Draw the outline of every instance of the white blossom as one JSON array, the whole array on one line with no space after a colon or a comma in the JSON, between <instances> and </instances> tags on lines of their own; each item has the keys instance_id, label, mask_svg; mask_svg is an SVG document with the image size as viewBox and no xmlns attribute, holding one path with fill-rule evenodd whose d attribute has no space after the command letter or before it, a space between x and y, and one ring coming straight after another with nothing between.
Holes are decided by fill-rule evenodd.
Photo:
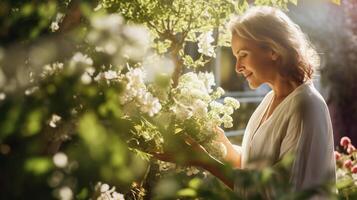
<instances>
[{"instance_id":1,"label":"white blossom","mask_svg":"<svg viewBox=\"0 0 357 200\"><path fill-rule=\"evenodd\" d=\"M64 64L59 62L55 62L55 63L48 64L43 66L43 70L40 76L43 78L45 78L56 73L57 72L62 70Z\"/></svg>"},{"instance_id":2,"label":"white blossom","mask_svg":"<svg viewBox=\"0 0 357 200\"><path fill-rule=\"evenodd\" d=\"M6 96L6 94L2 92L0 94L0 101L5 100Z\"/></svg>"},{"instance_id":3,"label":"white blossom","mask_svg":"<svg viewBox=\"0 0 357 200\"><path fill-rule=\"evenodd\" d=\"M169 109L172 111L173 111L173 114L174 112L177 119L182 121L190 118L193 116L193 112L189 109L190 108L181 104L176 104Z\"/></svg>"},{"instance_id":4,"label":"white blossom","mask_svg":"<svg viewBox=\"0 0 357 200\"><path fill-rule=\"evenodd\" d=\"M126 26L123 31L124 36L130 41L122 46L121 53L124 55L132 59L139 59L143 57L147 52L149 48L150 44L150 35L148 30L143 26L136 25L132 25L130 26Z\"/></svg>"},{"instance_id":5,"label":"white blossom","mask_svg":"<svg viewBox=\"0 0 357 200\"><path fill-rule=\"evenodd\" d=\"M149 114L149 116L152 116L160 111L161 107L161 105L158 99L154 97L153 97L151 93L145 93L145 95L142 95L144 96L140 98L141 104L142 104L140 108L141 111Z\"/></svg>"},{"instance_id":6,"label":"white blossom","mask_svg":"<svg viewBox=\"0 0 357 200\"><path fill-rule=\"evenodd\" d=\"M212 35L213 33L212 31L208 31L210 32L202 33L198 38L198 48L199 46L198 52L210 57L215 57L214 45L213 47L212 43L214 42L214 39Z\"/></svg>"},{"instance_id":7,"label":"white blossom","mask_svg":"<svg viewBox=\"0 0 357 200\"><path fill-rule=\"evenodd\" d=\"M90 75L86 72L82 74L81 78L81 82L84 84L86 84L86 85L91 83L92 81L92 79Z\"/></svg>"},{"instance_id":8,"label":"white blossom","mask_svg":"<svg viewBox=\"0 0 357 200\"><path fill-rule=\"evenodd\" d=\"M217 99L221 97L221 96L225 94L225 92L223 88L219 87L213 92L214 93L210 96L214 99Z\"/></svg>"},{"instance_id":9,"label":"white blossom","mask_svg":"<svg viewBox=\"0 0 357 200\"><path fill-rule=\"evenodd\" d=\"M196 100L195 100L192 106L192 111L194 116L201 118L205 117L207 115L208 109L207 110L208 104L203 101L199 99L198 99Z\"/></svg>"},{"instance_id":10,"label":"white blossom","mask_svg":"<svg viewBox=\"0 0 357 200\"><path fill-rule=\"evenodd\" d=\"M59 28L58 22L52 22L50 26L51 31L54 32L58 30Z\"/></svg>"},{"instance_id":11,"label":"white blossom","mask_svg":"<svg viewBox=\"0 0 357 200\"><path fill-rule=\"evenodd\" d=\"M104 183L98 182L95 187L95 194L97 194L96 198L94 199L99 200L125 200L124 197L124 195L115 191L115 189L114 185L111 189L110 186L108 184Z\"/></svg>"},{"instance_id":12,"label":"white blossom","mask_svg":"<svg viewBox=\"0 0 357 200\"><path fill-rule=\"evenodd\" d=\"M216 101L213 101L209 104L211 109L212 110L218 113L222 113L223 111L224 106L223 104Z\"/></svg>"},{"instance_id":13,"label":"white blossom","mask_svg":"<svg viewBox=\"0 0 357 200\"><path fill-rule=\"evenodd\" d=\"M229 115L224 115L222 118L223 124L224 122L224 127L227 128L231 128L233 125L233 120L231 116Z\"/></svg>"},{"instance_id":14,"label":"white blossom","mask_svg":"<svg viewBox=\"0 0 357 200\"><path fill-rule=\"evenodd\" d=\"M239 100L238 102L235 98L229 97L225 97L224 102L226 104L234 108L234 109L238 109L240 106Z\"/></svg>"},{"instance_id":15,"label":"white blossom","mask_svg":"<svg viewBox=\"0 0 357 200\"><path fill-rule=\"evenodd\" d=\"M108 15L96 16L91 19L91 23L94 28L100 30L108 31L113 32L117 32L120 30L121 26L123 23L123 19L120 15L116 14L110 14L112 15Z\"/></svg>"},{"instance_id":16,"label":"white blossom","mask_svg":"<svg viewBox=\"0 0 357 200\"><path fill-rule=\"evenodd\" d=\"M186 175L189 176L195 175L199 173L201 171L199 170L195 167L191 166L191 167L186 168Z\"/></svg>"},{"instance_id":17,"label":"white blossom","mask_svg":"<svg viewBox=\"0 0 357 200\"><path fill-rule=\"evenodd\" d=\"M53 114L50 120L49 125L50 127L55 128L57 127L57 123L61 121L59 120L63 119L59 116L55 114Z\"/></svg>"},{"instance_id":18,"label":"white blossom","mask_svg":"<svg viewBox=\"0 0 357 200\"><path fill-rule=\"evenodd\" d=\"M66 167L68 163L68 159L67 155L61 152L56 153L53 157L53 161L56 166L61 168Z\"/></svg>"},{"instance_id":19,"label":"white blossom","mask_svg":"<svg viewBox=\"0 0 357 200\"><path fill-rule=\"evenodd\" d=\"M93 61L88 55L84 54L83 54L80 52L76 52L72 58L71 61L73 66L74 65L80 63L87 65L93 65Z\"/></svg>"},{"instance_id":20,"label":"white blossom","mask_svg":"<svg viewBox=\"0 0 357 200\"><path fill-rule=\"evenodd\" d=\"M114 79L118 78L118 76L117 72L112 70L107 70L109 71L105 71L104 74L104 78L108 80Z\"/></svg>"},{"instance_id":21,"label":"white blossom","mask_svg":"<svg viewBox=\"0 0 357 200\"><path fill-rule=\"evenodd\" d=\"M50 26L51 31L54 32L58 30L59 28L59 22L60 24L63 20L64 16L64 14L59 12L60 13L57 13L55 21L52 22Z\"/></svg>"},{"instance_id":22,"label":"white blossom","mask_svg":"<svg viewBox=\"0 0 357 200\"><path fill-rule=\"evenodd\" d=\"M145 75L146 75L143 69L139 68L129 68L129 71L120 79L124 79L126 82L126 86L124 91L123 92L120 97L120 102L123 104L127 103L131 101L135 101L136 102L138 107L142 112L147 113L151 116L155 115L157 113L161 110L161 105L158 98L155 97L148 91L144 82Z\"/></svg>"},{"instance_id":23,"label":"white blossom","mask_svg":"<svg viewBox=\"0 0 357 200\"><path fill-rule=\"evenodd\" d=\"M37 86L33 86L35 87L32 87L28 89L25 90L25 95L28 96L32 94L38 90L40 88Z\"/></svg>"},{"instance_id":24,"label":"white blossom","mask_svg":"<svg viewBox=\"0 0 357 200\"><path fill-rule=\"evenodd\" d=\"M63 186L65 187L61 187L59 190L59 194L60 200L69 200L73 199L73 193L71 189L67 186Z\"/></svg>"},{"instance_id":25,"label":"white blossom","mask_svg":"<svg viewBox=\"0 0 357 200\"><path fill-rule=\"evenodd\" d=\"M214 90L212 90L212 86L216 85L215 84L214 76L213 73L206 72L202 73L204 72L199 72L198 77L204 84L206 89L208 93L210 93Z\"/></svg>"},{"instance_id":26,"label":"white blossom","mask_svg":"<svg viewBox=\"0 0 357 200\"><path fill-rule=\"evenodd\" d=\"M168 58L164 57L156 56L158 55L154 55L148 57L144 60L142 65L144 69L145 69L147 73L146 78L147 82L153 82L157 76L162 75L166 75L171 76L174 70L174 64L172 60Z\"/></svg>"}]
</instances>

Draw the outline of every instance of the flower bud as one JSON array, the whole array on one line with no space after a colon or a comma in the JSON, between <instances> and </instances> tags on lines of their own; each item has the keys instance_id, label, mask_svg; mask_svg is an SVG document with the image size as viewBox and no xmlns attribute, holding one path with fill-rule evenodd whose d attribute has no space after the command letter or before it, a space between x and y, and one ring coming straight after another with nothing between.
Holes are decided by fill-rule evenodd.
<instances>
[{"instance_id":1,"label":"flower bud","mask_svg":"<svg viewBox=\"0 0 357 200\"><path fill-rule=\"evenodd\" d=\"M351 144L349 144L347 148L347 153L350 154L356 150L354 146Z\"/></svg>"},{"instance_id":2,"label":"flower bud","mask_svg":"<svg viewBox=\"0 0 357 200\"><path fill-rule=\"evenodd\" d=\"M349 137L343 136L345 137L342 137L340 141L340 145L346 148L347 148L350 143L351 145L351 141Z\"/></svg>"},{"instance_id":3,"label":"flower bud","mask_svg":"<svg viewBox=\"0 0 357 200\"><path fill-rule=\"evenodd\" d=\"M351 172L355 174L357 174L357 165L355 165L351 168Z\"/></svg>"},{"instance_id":4,"label":"flower bud","mask_svg":"<svg viewBox=\"0 0 357 200\"><path fill-rule=\"evenodd\" d=\"M351 168L352 166L352 161L349 159L344 162L344 166L347 168Z\"/></svg>"}]
</instances>

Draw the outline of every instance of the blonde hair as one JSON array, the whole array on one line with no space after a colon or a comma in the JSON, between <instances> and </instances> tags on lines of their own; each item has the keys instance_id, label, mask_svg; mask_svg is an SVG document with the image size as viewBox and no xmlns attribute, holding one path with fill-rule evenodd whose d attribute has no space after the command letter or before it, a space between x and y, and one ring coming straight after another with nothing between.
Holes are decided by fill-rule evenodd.
<instances>
[{"instance_id":1,"label":"blonde hair","mask_svg":"<svg viewBox=\"0 0 357 200\"><path fill-rule=\"evenodd\" d=\"M320 65L320 59L316 51L298 25L293 22L284 12L276 8L265 6L261 6L257 7L253 7L249 9L241 16L236 17L232 20L229 25L232 35L236 34L238 36L245 39L256 41L264 47L268 47L274 51L279 55L281 64L280 71L281 75L286 76L299 83L302 83L311 79L315 69Z\"/></svg>"}]
</instances>

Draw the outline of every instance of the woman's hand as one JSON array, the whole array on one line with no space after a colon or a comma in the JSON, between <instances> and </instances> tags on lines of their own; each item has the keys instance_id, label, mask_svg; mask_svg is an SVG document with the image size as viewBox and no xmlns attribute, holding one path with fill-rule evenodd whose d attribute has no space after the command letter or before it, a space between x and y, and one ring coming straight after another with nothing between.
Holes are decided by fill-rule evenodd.
<instances>
[{"instance_id":1,"label":"woman's hand","mask_svg":"<svg viewBox=\"0 0 357 200\"><path fill-rule=\"evenodd\" d=\"M213 157L211 157L204 147L203 147L191 138L190 137L186 137L185 136L184 141L181 145L180 151L174 152L167 150L163 153L152 152L151 155L157 159L167 162L180 163L178 164L193 166L201 167L206 164L204 163L207 162L212 162Z\"/></svg>"},{"instance_id":2,"label":"woman's hand","mask_svg":"<svg viewBox=\"0 0 357 200\"><path fill-rule=\"evenodd\" d=\"M166 162L170 162L177 163L190 166L195 166L200 167L210 172L210 173L218 178L229 187L233 190L233 169L230 165L226 165L222 163L214 158L200 145L192 139L187 137L184 141L179 151L177 152L167 151L163 153L151 153L155 158ZM226 137L223 130L218 127L214 130L217 132L219 141L224 143L227 147L227 154L226 159L228 157L237 156L237 153L232 152L233 147L229 141ZM240 154L234 159L238 159L240 165ZM231 147L230 150L228 147Z\"/></svg>"}]
</instances>

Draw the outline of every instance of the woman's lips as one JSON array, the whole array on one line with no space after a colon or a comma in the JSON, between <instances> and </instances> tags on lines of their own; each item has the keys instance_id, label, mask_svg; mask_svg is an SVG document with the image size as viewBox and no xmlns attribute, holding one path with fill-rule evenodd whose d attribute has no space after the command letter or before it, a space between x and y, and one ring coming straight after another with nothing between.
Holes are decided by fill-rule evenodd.
<instances>
[{"instance_id":1,"label":"woman's lips","mask_svg":"<svg viewBox=\"0 0 357 200\"><path fill-rule=\"evenodd\" d=\"M250 73L246 75L245 76L246 79L250 77L253 73Z\"/></svg>"}]
</instances>

